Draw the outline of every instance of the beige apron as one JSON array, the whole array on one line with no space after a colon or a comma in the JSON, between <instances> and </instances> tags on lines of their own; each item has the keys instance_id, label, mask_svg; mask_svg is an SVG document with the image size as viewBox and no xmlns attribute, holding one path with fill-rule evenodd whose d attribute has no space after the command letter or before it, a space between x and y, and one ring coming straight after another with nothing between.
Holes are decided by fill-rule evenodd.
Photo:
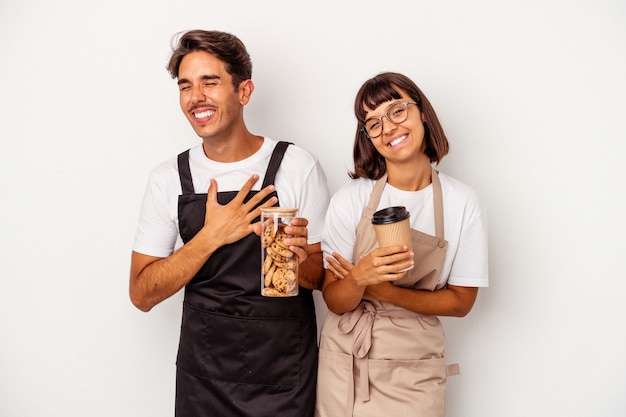
<instances>
[{"instance_id":1,"label":"beige apron","mask_svg":"<svg viewBox=\"0 0 626 417\"><path fill-rule=\"evenodd\" d=\"M441 417L444 413L445 389L447 376L458 374L458 365L445 366L443 329L438 317L418 314L388 303L364 299L354 311L338 315L328 312L322 327L320 342L316 413L316 417L376 417L393 414L402 416ZM415 265L396 285L418 289L434 290L442 270L447 248L443 230L443 205L440 184L437 173L433 168L432 175L436 237L412 229L412 237ZM377 207L387 179L386 175L376 182L367 206L357 227L353 259L366 254L378 246L371 222L371 218Z\"/></svg>"}]
</instances>

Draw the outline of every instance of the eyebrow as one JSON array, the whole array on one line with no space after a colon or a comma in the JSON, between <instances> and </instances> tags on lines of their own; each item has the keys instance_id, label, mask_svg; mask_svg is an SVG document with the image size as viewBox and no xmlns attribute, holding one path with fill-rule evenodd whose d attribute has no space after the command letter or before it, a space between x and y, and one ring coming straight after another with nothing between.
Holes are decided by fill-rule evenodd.
<instances>
[{"instance_id":1,"label":"eyebrow","mask_svg":"<svg viewBox=\"0 0 626 417\"><path fill-rule=\"evenodd\" d=\"M394 102L389 104L385 109L385 113L382 114L377 116L372 116L364 120L366 122L370 120L371 119L378 119L387 113L388 109L395 104L400 103L402 99L391 99L393 100L397 100Z\"/></svg>"},{"instance_id":2,"label":"eyebrow","mask_svg":"<svg viewBox=\"0 0 626 417\"><path fill-rule=\"evenodd\" d=\"M216 75L205 75L201 77L201 79L202 81L207 80L215 80L215 79L219 80L220 78L220 76ZM191 83L188 79L184 78L183 79L179 79L177 83L179 85L187 83Z\"/></svg>"}]
</instances>

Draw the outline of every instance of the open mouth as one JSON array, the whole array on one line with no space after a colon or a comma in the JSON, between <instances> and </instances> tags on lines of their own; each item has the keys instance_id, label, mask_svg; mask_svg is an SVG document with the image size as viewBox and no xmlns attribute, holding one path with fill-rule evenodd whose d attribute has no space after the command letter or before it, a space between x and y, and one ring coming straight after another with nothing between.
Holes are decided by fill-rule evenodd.
<instances>
[{"instance_id":1,"label":"open mouth","mask_svg":"<svg viewBox=\"0 0 626 417\"><path fill-rule=\"evenodd\" d=\"M215 114L215 111L211 110L204 110L206 111L198 112L192 112L192 113L197 121L201 121L209 118Z\"/></svg>"},{"instance_id":2,"label":"open mouth","mask_svg":"<svg viewBox=\"0 0 626 417\"><path fill-rule=\"evenodd\" d=\"M389 143L389 146L393 147L403 142L407 139L407 135L404 135L395 139Z\"/></svg>"}]
</instances>

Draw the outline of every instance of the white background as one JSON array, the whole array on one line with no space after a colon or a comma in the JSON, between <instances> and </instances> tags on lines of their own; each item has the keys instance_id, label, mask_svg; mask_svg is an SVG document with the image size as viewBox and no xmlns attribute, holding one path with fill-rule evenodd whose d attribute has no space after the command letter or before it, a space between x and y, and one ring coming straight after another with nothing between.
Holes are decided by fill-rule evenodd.
<instances>
[{"instance_id":1,"label":"white background","mask_svg":"<svg viewBox=\"0 0 626 417\"><path fill-rule=\"evenodd\" d=\"M0 401L0 415L8 417L140 417L173 416L175 362L181 305L180 293L145 314L132 307L127 294L131 246L148 171L158 163L199 142L178 107L176 84L165 71L171 37L177 32L194 28L232 31L246 43L253 60L256 89L245 114L252 132L290 140L317 155L325 168L332 193L349 178L354 130L353 99L363 80L385 70L403 72L415 80L434 104L451 142L451 152L439 168L477 189L489 212L491 288L481 290L473 311L466 318L445 319L448 361L461 363L462 375L450 380L447 417L626 416L626 302L625 223L626 201L626 4L622 0L330 1L187 1L145 0L71 1L2 0L0 4Z\"/></svg>"}]
</instances>

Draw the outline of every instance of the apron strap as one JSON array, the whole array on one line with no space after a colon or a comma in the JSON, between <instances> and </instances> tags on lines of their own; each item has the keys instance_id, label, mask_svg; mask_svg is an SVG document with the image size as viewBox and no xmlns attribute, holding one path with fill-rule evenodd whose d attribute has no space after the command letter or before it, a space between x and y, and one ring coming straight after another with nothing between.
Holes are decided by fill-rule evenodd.
<instances>
[{"instance_id":1,"label":"apron strap","mask_svg":"<svg viewBox=\"0 0 626 417\"><path fill-rule=\"evenodd\" d=\"M262 188L274 183L276 175L285 153L288 146L293 143L284 141L279 141L276 145L270 159L268 167L266 171L265 176L263 183Z\"/></svg>"},{"instance_id":2,"label":"apron strap","mask_svg":"<svg viewBox=\"0 0 626 417\"><path fill-rule=\"evenodd\" d=\"M453 363L455 364L450 364L446 366L446 376L455 376L460 375L460 367L458 363Z\"/></svg>"},{"instance_id":3,"label":"apron strap","mask_svg":"<svg viewBox=\"0 0 626 417\"><path fill-rule=\"evenodd\" d=\"M362 214L362 218L369 224L371 222L371 218L377 207L381 197L382 193L387 181L388 175L385 171L382 177L375 182L374 187L371 193L370 198L367 205Z\"/></svg>"},{"instance_id":4,"label":"apron strap","mask_svg":"<svg viewBox=\"0 0 626 417\"><path fill-rule=\"evenodd\" d=\"M369 369L368 356L372 343L373 324L376 316L395 318L411 318L420 317L420 314L402 308L379 310L369 301L363 300L356 309L350 312L343 313L338 323L339 331L344 334L352 333L352 354L353 358L352 369L356 367L359 371L359 378L358 382L360 394L359 400L365 402L370 401L369 386ZM350 378L349 391L348 389L349 397L346 405L349 412L348 416L352 415L351 412L354 401L354 387L355 383L354 378Z\"/></svg>"},{"instance_id":5,"label":"apron strap","mask_svg":"<svg viewBox=\"0 0 626 417\"><path fill-rule=\"evenodd\" d=\"M433 186L434 214L435 220L435 236L441 240L445 239L444 238L444 226L443 205L442 190L440 180L439 180L437 171L433 168L432 169L431 179Z\"/></svg>"},{"instance_id":6,"label":"apron strap","mask_svg":"<svg viewBox=\"0 0 626 417\"><path fill-rule=\"evenodd\" d=\"M194 189L190 170L189 163L189 149L178 155L178 164L179 176L181 184L182 192L184 194L194 194Z\"/></svg>"}]
</instances>

